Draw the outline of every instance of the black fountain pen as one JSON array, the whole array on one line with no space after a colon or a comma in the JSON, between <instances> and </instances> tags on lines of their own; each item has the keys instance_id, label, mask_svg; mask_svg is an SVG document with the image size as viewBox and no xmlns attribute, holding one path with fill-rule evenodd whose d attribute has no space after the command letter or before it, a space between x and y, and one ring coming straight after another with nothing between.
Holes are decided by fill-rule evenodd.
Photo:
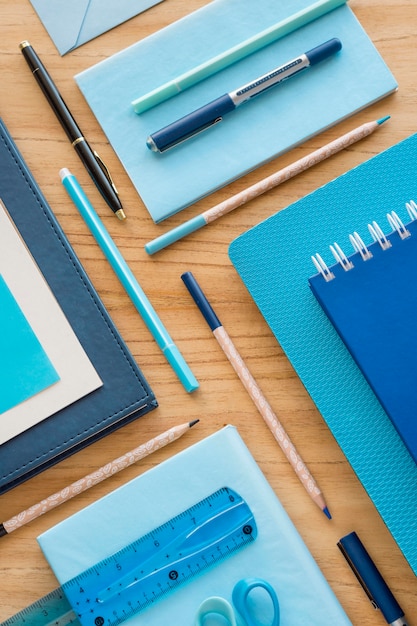
<instances>
[{"instance_id":1,"label":"black fountain pen","mask_svg":"<svg viewBox=\"0 0 417 626\"><path fill-rule=\"evenodd\" d=\"M45 67L28 41L22 41L20 45L20 49L40 87L66 133L74 148L101 194L111 209L120 220L124 220L126 217L115 186L107 168L96 152L90 146L86 140Z\"/></svg>"}]
</instances>

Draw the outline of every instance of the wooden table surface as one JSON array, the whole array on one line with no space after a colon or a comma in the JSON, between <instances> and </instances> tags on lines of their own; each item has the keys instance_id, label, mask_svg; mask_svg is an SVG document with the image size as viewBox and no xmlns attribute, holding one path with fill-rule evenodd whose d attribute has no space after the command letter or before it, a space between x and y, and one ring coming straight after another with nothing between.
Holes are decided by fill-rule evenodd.
<instances>
[{"instance_id":1,"label":"wooden table surface","mask_svg":"<svg viewBox=\"0 0 417 626\"><path fill-rule=\"evenodd\" d=\"M228 245L236 236L294 201L417 130L417 63L415 53L417 21L417 0L351 0L350 5L399 82L399 91L186 210L155 226L72 78L75 74L206 4L208 0L167 0L61 58L32 7L29 0L0 0L0 113L115 322L152 387L160 408L0 497L0 520L5 520L99 466L174 425L199 417L200 423L178 441L1 540L0 573L0 620L4 620L58 586L37 544L36 537L48 528L177 452L228 424L235 424L313 554L354 625L371 626L386 623L380 613L375 611L336 547L337 539L356 529L406 613L410 626L417 626L417 580L314 405L228 259ZM187 394L162 355L59 182L58 169L68 166L77 176L162 319L201 383L199 391ZM330 523L311 502L186 291L179 274L192 270L253 374L323 490L334 518ZM378 132L258 199L152 257L145 254L144 243L366 121L390 114L393 118ZM30 72L19 50L19 42L28 38L40 55L87 138L110 166L128 216L125 224L118 221L104 203L76 155Z\"/></svg>"}]
</instances>

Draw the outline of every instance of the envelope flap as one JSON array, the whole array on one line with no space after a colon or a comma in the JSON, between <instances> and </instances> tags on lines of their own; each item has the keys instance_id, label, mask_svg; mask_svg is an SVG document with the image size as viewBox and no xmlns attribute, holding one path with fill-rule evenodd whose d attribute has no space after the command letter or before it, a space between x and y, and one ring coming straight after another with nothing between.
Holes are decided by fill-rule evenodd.
<instances>
[{"instance_id":1,"label":"envelope flap","mask_svg":"<svg viewBox=\"0 0 417 626\"><path fill-rule=\"evenodd\" d=\"M140 13L161 1L162 0L30 0L33 6L59 51L62 56L68 52Z\"/></svg>"},{"instance_id":2,"label":"envelope flap","mask_svg":"<svg viewBox=\"0 0 417 626\"><path fill-rule=\"evenodd\" d=\"M39 17L58 49L60 54L64 54L74 48L78 43L86 16L89 12L91 4L94 4L94 0L53 0L30 0Z\"/></svg>"},{"instance_id":3,"label":"envelope flap","mask_svg":"<svg viewBox=\"0 0 417 626\"><path fill-rule=\"evenodd\" d=\"M90 0L88 8L85 14L83 22L80 27L80 43L87 41L98 35L99 33L108 31L116 25L121 23L127 20L149 8L161 0Z\"/></svg>"}]
</instances>

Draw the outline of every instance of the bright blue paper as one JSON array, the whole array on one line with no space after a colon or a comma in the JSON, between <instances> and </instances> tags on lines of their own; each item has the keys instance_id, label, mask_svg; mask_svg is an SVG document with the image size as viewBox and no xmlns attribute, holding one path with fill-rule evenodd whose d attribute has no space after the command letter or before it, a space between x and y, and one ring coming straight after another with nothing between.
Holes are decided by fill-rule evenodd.
<instances>
[{"instance_id":1,"label":"bright blue paper","mask_svg":"<svg viewBox=\"0 0 417 626\"><path fill-rule=\"evenodd\" d=\"M137 116L130 102L142 95L310 5L312 0L215 0L201 9L74 77L125 168L154 221L159 222L201 198L382 97L396 88L396 82L369 38L348 6L342 6L159 105ZM265 93L228 114L222 122L162 154L152 153L145 144L148 135L221 95L240 86L333 37L338 37L344 46L341 52Z\"/></svg>"},{"instance_id":2,"label":"bright blue paper","mask_svg":"<svg viewBox=\"0 0 417 626\"><path fill-rule=\"evenodd\" d=\"M259 577L268 580L279 596L282 626L296 625L321 626L328 624L340 626L352 625L301 537L235 428L227 426L155 467L47 531L37 539L54 572L61 584L187 509L224 486L234 489L247 503L254 515L259 535L255 541L212 568L205 571L163 598L143 612L128 620L129 626L193 625L199 605L208 596L219 595L231 601L233 586L243 577ZM323 517L323 513L310 500L310 514ZM309 500L301 486L299 497Z\"/></svg>"},{"instance_id":3,"label":"bright blue paper","mask_svg":"<svg viewBox=\"0 0 417 626\"><path fill-rule=\"evenodd\" d=\"M57 372L49 359L2 276L0 274L0 414L4 412L43 390L59 380Z\"/></svg>"},{"instance_id":4,"label":"bright blue paper","mask_svg":"<svg viewBox=\"0 0 417 626\"><path fill-rule=\"evenodd\" d=\"M140 13L161 1L162 0L30 0L61 55L70 51Z\"/></svg>"}]
</instances>

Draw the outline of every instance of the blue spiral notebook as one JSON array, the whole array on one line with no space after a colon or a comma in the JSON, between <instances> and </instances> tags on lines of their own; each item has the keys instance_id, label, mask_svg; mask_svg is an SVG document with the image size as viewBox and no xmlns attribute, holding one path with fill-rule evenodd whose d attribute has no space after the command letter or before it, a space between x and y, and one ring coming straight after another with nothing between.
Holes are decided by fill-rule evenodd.
<instances>
[{"instance_id":1,"label":"blue spiral notebook","mask_svg":"<svg viewBox=\"0 0 417 626\"><path fill-rule=\"evenodd\" d=\"M415 388L417 373L417 332L414 325L417 315L417 214L415 202L407 203L411 208L410 217L414 220L405 224L396 212L392 215L394 229L387 236L382 229L386 224L371 225L376 241L365 247L360 233L352 233L353 243L358 251L348 256L340 247L334 248L338 262L330 266L320 264L321 254L318 259L318 274L310 277L309 282L312 291L339 334L399 433L413 458L417 463L417 396Z\"/></svg>"},{"instance_id":2,"label":"blue spiral notebook","mask_svg":"<svg viewBox=\"0 0 417 626\"><path fill-rule=\"evenodd\" d=\"M259 224L233 241L229 250L231 260L282 348L286 354L413 570L417 575L417 466L392 423L338 334L311 291L307 280L315 270L310 257L319 252L327 264L331 265L333 257L328 247L334 240L344 247L349 232L365 230L369 222L385 223L387 213L395 209L404 220L406 215L405 203L417 197L417 133L339 177ZM373 238L362 235L368 245ZM388 300L390 286L386 284Z\"/></svg>"},{"instance_id":3,"label":"blue spiral notebook","mask_svg":"<svg viewBox=\"0 0 417 626\"><path fill-rule=\"evenodd\" d=\"M147 609L128 619L128 625L160 626L164 624L194 625L198 607L208 596L221 596L230 602L234 585L242 578L253 577L266 579L273 587L279 598L282 626L290 626L307 623L311 626L321 626L326 623L342 626L352 626L350 621L316 562L235 427L229 425L173 456L40 535L38 541L58 580L62 584L188 509L219 489L227 487L237 492L246 502L254 516L257 529L257 537L251 544L231 554L225 559L198 573L196 567L185 583L162 597L156 602L150 602ZM321 512L312 505L315 514L322 516Z\"/></svg>"},{"instance_id":4,"label":"blue spiral notebook","mask_svg":"<svg viewBox=\"0 0 417 626\"><path fill-rule=\"evenodd\" d=\"M75 77L77 83L154 221L160 222L182 209L395 90L397 83L365 31L347 4L337 8L142 114L136 114L131 103L139 97L313 4L311 0L214 0L204 7L82 72ZM237 88L333 37L339 38L344 46L339 53L240 107L218 124L162 154L154 154L145 146L148 135L223 94Z\"/></svg>"}]
</instances>

